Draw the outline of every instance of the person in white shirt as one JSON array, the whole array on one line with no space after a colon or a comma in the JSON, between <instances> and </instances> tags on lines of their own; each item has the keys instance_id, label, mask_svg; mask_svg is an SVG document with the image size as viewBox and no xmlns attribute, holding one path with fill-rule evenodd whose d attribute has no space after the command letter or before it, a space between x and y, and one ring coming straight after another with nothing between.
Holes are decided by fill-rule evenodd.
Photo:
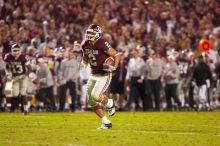
<instances>
[{"instance_id":1,"label":"person in white shirt","mask_svg":"<svg viewBox=\"0 0 220 146\"><path fill-rule=\"evenodd\" d=\"M179 70L178 66L175 61L174 58L169 56L167 59L167 61L163 77L165 82L165 90L167 105L167 110L172 110L173 106L171 98L173 98L179 109L181 107L181 103L177 95L177 88L179 81Z\"/></svg>"},{"instance_id":2,"label":"person in white shirt","mask_svg":"<svg viewBox=\"0 0 220 146\"><path fill-rule=\"evenodd\" d=\"M130 90L128 102L126 103L125 108L126 110L129 109L133 101L135 101L135 109L138 110L140 109L138 102L139 102L139 97L138 99L139 95L142 99L143 106L143 110L146 110L146 102L144 86L145 72L145 63L143 59L141 58L139 50L135 49L132 53L133 57L129 60L127 72L126 79L126 83L130 82L129 83L129 86Z\"/></svg>"},{"instance_id":3,"label":"person in white shirt","mask_svg":"<svg viewBox=\"0 0 220 146\"><path fill-rule=\"evenodd\" d=\"M75 111L76 92L76 81L78 77L79 71L78 63L74 56L73 49L71 48L70 47L67 51L67 58L62 61L61 64L59 73L58 78L59 81L61 85L60 88L60 108L59 110L62 111L64 110L65 102L65 100L67 89L69 89L70 94L72 101L71 107L70 107L73 112Z\"/></svg>"},{"instance_id":4,"label":"person in white shirt","mask_svg":"<svg viewBox=\"0 0 220 146\"><path fill-rule=\"evenodd\" d=\"M160 99L161 81L161 76L163 72L164 64L164 63L158 56L158 54L154 53L152 53L150 57L146 62L147 75L147 79L146 84L148 88L147 87L148 93L147 91L148 104L148 108L151 109L153 105L152 100L152 95L154 98L155 106L155 110L159 111L160 109Z\"/></svg>"},{"instance_id":5,"label":"person in white shirt","mask_svg":"<svg viewBox=\"0 0 220 146\"><path fill-rule=\"evenodd\" d=\"M36 93L36 97L39 101L39 106L44 106L45 103L45 106L48 106L48 110L53 111L55 111L56 110L54 96L53 91L53 87L54 83L52 74L50 70L47 65L46 63L45 65L45 60L43 58L39 58L38 60L36 74L37 78L35 82L36 85L37 83L38 89Z\"/></svg>"}]
</instances>

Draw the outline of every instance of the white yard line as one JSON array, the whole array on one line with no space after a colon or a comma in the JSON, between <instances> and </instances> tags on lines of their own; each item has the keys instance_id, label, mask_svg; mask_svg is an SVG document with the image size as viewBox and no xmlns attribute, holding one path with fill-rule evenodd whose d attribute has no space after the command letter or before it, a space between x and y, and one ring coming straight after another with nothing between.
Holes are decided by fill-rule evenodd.
<instances>
[{"instance_id":1,"label":"white yard line","mask_svg":"<svg viewBox=\"0 0 220 146\"><path fill-rule=\"evenodd\" d=\"M0 142L2 142L10 144L15 144L30 145L47 145L45 146L50 145L52 144L45 142L28 141L24 142L7 141L2 141L4 140L1 141L0 139ZM67 143L63 143L59 142L61 143L55 143L56 145L65 146L87 146L85 145L75 144Z\"/></svg>"},{"instance_id":2,"label":"white yard line","mask_svg":"<svg viewBox=\"0 0 220 146\"><path fill-rule=\"evenodd\" d=\"M220 135L218 134L201 133L195 132L189 132L185 131L187 132L182 131L184 132L169 131L164 130L158 131L154 131L150 130L152 131L142 130L117 130L113 129L112 131L117 132L123 132L121 133L126 132L130 132L139 133L154 134L166 134L181 135L202 135L215 137L219 137Z\"/></svg>"},{"instance_id":3,"label":"white yard line","mask_svg":"<svg viewBox=\"0 0 220 146\"><path fill-rule=\"evenodd\" d=\"M208 125L186 125L184 126L193 127L199 127L197 126L201 127L205 127L216 128L220 128L220 126L218 125L214 126Z\"/></svg>"}]
</instances>

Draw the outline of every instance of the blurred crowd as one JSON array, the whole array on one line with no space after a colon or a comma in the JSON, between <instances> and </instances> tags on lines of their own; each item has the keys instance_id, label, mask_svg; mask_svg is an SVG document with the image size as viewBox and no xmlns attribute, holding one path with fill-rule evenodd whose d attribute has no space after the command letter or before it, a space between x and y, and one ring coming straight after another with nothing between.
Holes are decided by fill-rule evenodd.
<instances>
[{"instance_id":1,"label":"blurred crowd","mask_svg":"<svg viewBox=\"0 0 220 146\"><path fill-rule=\"evenodd\" d=\"M51 56L68 58L68 50L74 47L74 42L83 40L86 28L92 23L100 25L103 31L103 35L110 43L114 48L123 53L123 60L120 67L114 74L121 80L113 81L110 90L113 98L117 99L119 110L156 110L166 109L173 110L173 107L194 108L196 104L196 95L200 96L199 86L196 82L196 77L193 77L194 73L194 68L199 62L197 47L199 42L202 38L208 38L212 43L212 50L203 56L203 60L210 68L212 74L209 80L211 85L207 86L210 93L207 97L209 105L205 108L212 106L219 109L219 91L218 86L219 72L218 68L220 48L220 2L217 0L128 0L28 0L0 0L0 48L2 54L9 52L12 44L17 43L22 47L23 53L30 54L37 54L46 57ZM76 84L76 108L81 109L86 109L86 98L84 86L89 76L87 69L79 68L77 76L74 80ZM146 68L140 76L144 76L143 82L127 74L131 69L138 66L132 65L131 59L141 57L145 63L136 70ZM162 70L157 77L150 77L149 72L151 71L153 59L156 59ZM56 59L54 59L54 64L45 60L40 62L48 63L48 69L55 69ZM59 98L57 94L54 90L54 103L58 110ZM178 72L175 76L174 81L167 81L171 73ZM55 82L59 82L56 78L56 71L51 79ZM4 73L4 61L1 61L0 68ZM70 94L67 93L65 103L71 103L68 98ZM175 68L170 69L170 66L178 66ZM73 52L76 59L78 54ZM118 86L119 91L113 88ZM137 81L139 84L132 84ZM180 63L182 58L184 63ZM198 87L198 93L196 88L196 84ZM137 94L137 98L132 96ZM143 86L138 87L141 83Z\"/></svg>"}]
</instances>

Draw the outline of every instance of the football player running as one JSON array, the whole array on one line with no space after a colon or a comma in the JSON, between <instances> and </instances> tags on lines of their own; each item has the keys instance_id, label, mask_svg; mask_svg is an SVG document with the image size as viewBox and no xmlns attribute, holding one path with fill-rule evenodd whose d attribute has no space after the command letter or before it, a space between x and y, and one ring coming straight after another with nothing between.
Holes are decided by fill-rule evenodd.
<instances>
[{"instance_id":1,"label":"football player running","mask_svg":"<svg viewBox=\"0 0 220 146\"><path fill-rule=\"evenodd\" d=\"M108 42L107 40L102 37L101 27L97 25L93 24L91 24L87 29L85 35L85 39L82 43L83 59L84 64L89 64L91 68L92 73L87 84L87 89L88 103L93 109L97 116L102 119L102 123L100 128L97 129L108 129L112 128L112 124L110 120L106 117L104 112L100 105L101 102L107 109L109 114L109 116L113 116L115 113L115 105L113 99L109 99L105 93L105 92L109 85L111 81L112 77L112 72L116 70L120 61L120 56L118 52L113 48L111 46ZM113 57L114 59L114 64L112 65L108 65L108 67L103 69L103 65L105 61L108 57Z\"/></svg>"},{"instance_id":2,"label":"football player running","mask_svg":"<svg viewBox=\"0 0 220 146\"><path fill-rule=\"evenodd\" d=\"M28 61L27 56L21 53L21 49L19 45L18 44L14 44L11 48L11 52L10 52L4 56L4 60L6 63L6 73L7 79L12 81L12 90L13 88L12 95L13 93L12 103L13 105L13 101L15 101L20 96L22 97L24 106L24 115L27 115L29 111L29 109L31 105L30 100L29 102L26 96L28 79L27 73L28 74L31 69L31 68Z\"/></svg>"}]
</instances>

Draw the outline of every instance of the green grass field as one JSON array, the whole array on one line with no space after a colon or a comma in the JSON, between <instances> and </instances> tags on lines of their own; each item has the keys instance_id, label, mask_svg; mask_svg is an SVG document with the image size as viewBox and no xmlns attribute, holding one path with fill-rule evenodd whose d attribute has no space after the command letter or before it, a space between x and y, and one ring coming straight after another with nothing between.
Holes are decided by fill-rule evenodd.
<instances>
[{"instance_id":1,"label":"green grass field","mask_svg":"<svg viewBox=\"0 0 220 146\"><path fill-rule=\"evenodd\" d=\"M52 146L158 146L162 145L173 146L220 146L220 112L177 112L179 113L171 112L148 112L144 113L140 112L127 112L117 113L111 120L113 124L113 128L110 130L96 130L96 128L100 126L100 121L94 114L89 112L90 113L32 113L28 116L23 116L22 113L0 113L0 146Z\"/></svg>"}]
</instances>

